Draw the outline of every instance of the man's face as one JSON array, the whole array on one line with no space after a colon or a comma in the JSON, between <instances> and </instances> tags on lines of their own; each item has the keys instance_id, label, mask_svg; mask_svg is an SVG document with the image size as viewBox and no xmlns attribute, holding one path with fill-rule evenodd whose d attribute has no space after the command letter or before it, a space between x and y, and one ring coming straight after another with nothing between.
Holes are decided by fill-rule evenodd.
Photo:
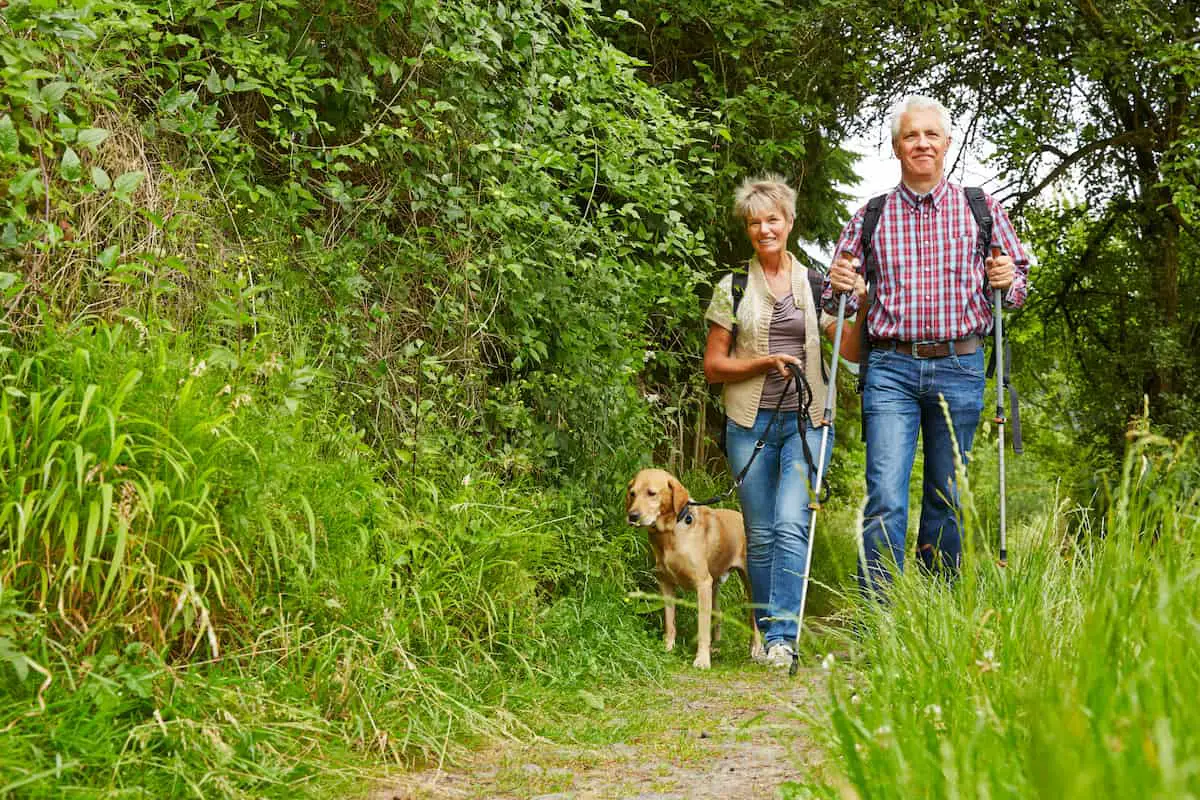
<instances>
[{"instance_id":1,"label":"man's face","mask_svg":"<svg viewBox=\"0 0 1200 800\"><path fill-rule=\"evenodd\" d=\"M943 173L945 157L950 144L948 132L944 131L937 112L930 109L903 112L901 116L898 136L893 142L893 150L901 164L901 177L908 182L926 183L939 180Z\"/></svg>"}]
</instances>

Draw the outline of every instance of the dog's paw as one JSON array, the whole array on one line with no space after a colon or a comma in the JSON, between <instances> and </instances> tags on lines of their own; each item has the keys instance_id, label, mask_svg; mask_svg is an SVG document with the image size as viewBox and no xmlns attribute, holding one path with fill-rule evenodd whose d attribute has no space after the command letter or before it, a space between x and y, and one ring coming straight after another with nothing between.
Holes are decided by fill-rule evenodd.
<instances>
[{"instance_id":1,"label":"dog's paw","mask_svg":"<svg viewBox=\"0 0 1200 800\"><path fill-rule=\"evenodd\" d=\"M766 653L765 649L761 641L757 641L752 644L750 654L751 660L757 663L765 661Z\"/></svg>"},{"instance_id":2,"label":"dog's paw","mask_svg":"<svg viewBox=\"0 0 1200 800\"><path fill-rule=\"evenodd\" d=\"M675 647L675 642L674 638L669 638L664 640L665 650L667 652L672 652Z\"/></svg>"},{"instance_id":3,"label":"dog's paw","mask_svg":"<svg viewBox=\"0 0 1200 800\"><path fill-rule=\"evenodd\" d=\"M693 663L694 668L706 670L710 668L711 664L710 654L706 653L698 653Z\"/></svg>"}]
</instances>

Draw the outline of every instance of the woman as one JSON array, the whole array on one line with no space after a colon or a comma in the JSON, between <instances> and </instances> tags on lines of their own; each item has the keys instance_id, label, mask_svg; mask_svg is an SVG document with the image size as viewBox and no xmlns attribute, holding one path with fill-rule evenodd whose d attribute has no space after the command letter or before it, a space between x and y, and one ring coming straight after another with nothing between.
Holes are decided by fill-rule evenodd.
<instances>
[{"instance_id":1,"label":"woman","mask_svg":"<svg viewBox=\"0 0 1200 800\"><path fill-rule=\"evenodd\" d=\"M793 225L796 193L776 175L745 180L735 193L734 214L743 220L755 254L749 263L746 287L734 313L732 274L721 279L705 317L710 322L703 367L709 383L722 383L726 416L726 453L731 470L737 475L749 462L760 439L766 439L738 491L748 535L748 563L757 623L765 642L765 652L754 654L757 661L779 667L790 666L796 637L803 576L809 541L809 469L798 424L799 393L792 384L785 395L790 363L799 366L813 392L804 411L808 422L804 435L813 458L819 458L822 413L827 387L822 371L818 328L832 339L837 319L816 308L807 270L787 250L787 241ZM848 323L842 339L841 355L856 362L859 338ZM779 419L767 429L782 394ZM861 278L854 293L866 294Z\"/></svg>"}]
</instances>

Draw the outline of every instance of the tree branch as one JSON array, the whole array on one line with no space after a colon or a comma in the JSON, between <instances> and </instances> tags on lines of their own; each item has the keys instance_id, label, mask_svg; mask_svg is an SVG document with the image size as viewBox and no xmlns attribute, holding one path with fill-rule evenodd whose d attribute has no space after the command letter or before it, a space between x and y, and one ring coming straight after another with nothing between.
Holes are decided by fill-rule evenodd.
<instances>
[{"instance_id":1,"label":"tree branch","mask_svg":"<svg viewBox=\"0 0 1200 800\"><path fill-rule=\"evenodd\" d=\"M1150 129L1142 128L1090 143L1068 155L1064 154L1063 158L1047 176L1030 189L1020 194L1013 206L1013 213L1018 214L1025 204L1033 200L1047 186L1057 179L1071 166L1081 160L1097 152L1110 147L1118 147L1136 143L1146 139L1153 134ZM1043 146L1043 150L1050 150L1049 146Z\"/></svg>"}]
</instances>

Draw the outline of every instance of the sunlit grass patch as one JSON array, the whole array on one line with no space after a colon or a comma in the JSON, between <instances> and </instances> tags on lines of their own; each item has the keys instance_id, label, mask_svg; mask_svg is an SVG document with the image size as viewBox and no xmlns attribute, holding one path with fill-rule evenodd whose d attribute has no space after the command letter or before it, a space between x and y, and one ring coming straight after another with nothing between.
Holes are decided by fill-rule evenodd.
<instances>
[{"instance_id":1,"label":"sunlit grass patch","mask_svg":"<svg viewBox=\"0 0 1200 800\"><path fill-rule=\"evenodd\" d=\"M963 575L954 586L911 570L895 582L887 604L863 603L854 618L865 659L854 674L837 668L832 679L834 737L848 779L863 796L1123 797L1182 796L1197 789L1200 742L1191 698L1200 692L1200 640L1195 635L1200 618L1200 564L1195 543L1200 532L1200 478L1193 441L1175 445L1145 434L1134 440L1102 514L1065 525L1058 507L1016 533L1007 569L998 567L982 546L969 553ZM1078 533L1063 540L1067 526Z\"/></svg>"}]
</instances>

